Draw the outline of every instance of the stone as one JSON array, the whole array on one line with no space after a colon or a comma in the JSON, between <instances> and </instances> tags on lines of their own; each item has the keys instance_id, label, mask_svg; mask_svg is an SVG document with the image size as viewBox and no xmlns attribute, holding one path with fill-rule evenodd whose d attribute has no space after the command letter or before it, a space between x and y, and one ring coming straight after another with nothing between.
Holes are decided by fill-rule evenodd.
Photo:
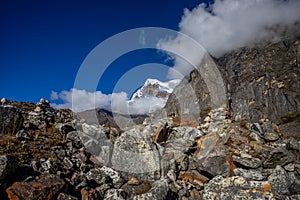
<instances>
[{"instance_id":1,"label":"stone","mask_svg":"<svg viewBox=\"0 0 300 200\"><path fill-rule=\"evenodd\" d=\"M101 171L106 175L110 177L112 181L115 188L120 188L121 186L124 182L124 181L120 174L111 168L104 166L100 168L100 172Z\"/></svg>"},{"instance_id":2,"label":"stone","mask_svg":"<svg viewBox=\"0 0 300 200\"><path fill-rule=\"evenodd\" d=\"M111 189L107 190L103 199L106 200L125 200L126 198L126 193L121 189Z\"/></svg>"},{"instance_id":3,"label":"stone","mask_svg":"<svg viewBox=\"0 0 300 200\"><path fill-rule=\"evenodd\" d=\"M168 183L167 179L161 179L152 183L152 187L148 192L138 195L134 196L133 199L134 200L165 200L169 190Z\"/></svg>"},{"instance_id":4,"label":"stone","mask_svg":"<svg viewBox=\"0 0 300 200\"><path fill-rule=\"evenodd\" d=\"M68 169L72 169L74 165L72 161L67 157L64 157L63 161L64 165L65 168Z\"/></svg>"},{"instance_id":5,"label":"stone","mask_svg":"<svg viewBox=\"0 0 300 200\"><path fill-rule=\"evenodd\" d=\"M285 164L284 169L289 172L294 172L295 170L295 164L294 163L290 163L286 165Z\"/></svg>"},{"instance_id":6,"label":"stone","mask_svg":"<svg viewBox=\"0 0 300 200\"><path fill-rule=\"evenodd\" d=\"M42 161L41 164L41 166L45 172L46 171L49 170L51 168L51 164L50 160L45 160L47 161Z\"/></svg>"},{"instance_id":7,"label":"stone","mask_svg":"<svg viewBox=\"0 0 300 200\"><path fill-rule=\"evenodd\" d=\"M152 140L155 142L160 144L161 143L166 141L168 136L168 130L166 126L164 125L160 125L156 130L153 136L152 135Z\"/></svg>"},{"instance_id":8,"label":"stone","mask_svg":"<svg viewBox=\"0 0 300 200\"><path fill-rule=\"evenodd\" d=\"M8 193L8 198L12 200L20 200L24 199L25 196L27 200L44 199L51 199L55 196L59 194L57 193L63 188L65 184L64 180L63 180L57 176L48 174L43 174L45 175L42 175L36 180L28 182L15 182L13 185L6 189L7 195Z\"/></svg>"},{"instance_id":9,"label":"stone","mask_svg":"<svg viewBox=\"0 0 300 200\"><path fill-rule=\"evenodd\" d=\"M112 166L115 170L123 172L121 173L129 178L131 177L135 177L141 180L154 180L160 177L160 154L159 150L149 137L144 135L143 131L143 127L136 127L132 129L127 131L126 131L115 141L111 160Z\"/></svg>"},{"instance_id":10,"label":"stone","mask_svg":"<svg viewBox=\"0 0 300 200\"><path fill-rule=\"evenodd\" d=\"M72 142L72 146L73 146L78 149L79 149L84 146L82 141L80 137L80 136L82 133L81 134L76 131L72 131L68 133L67 133L66 137L66 141L69 142L69 141Z\"/></svg>"},{"instance_id":11,"label":"stone","mask_svg":"<svg viewBox=\"0 0 300 200\"><path fill-rule=\"evenodd\" d=\"M232 174L232 163L230 162L231 158L231 157L228 150L226 146L221 143L217 134L214 132L202 137L198 140L198 144L197 144L199 149L195 152L194 156L195 166L196 164L198 170L207 172L208 173L213 176L224 174L228 175Z\"/></svg>"},{"instance_id":12,"label":"stone","mask_svg":"<svg viewBox=\"0 0 300 200\"><path fill-rule=\"evenodd\" d=\"M39 106L37 106L34 110L34 112L38 113L42 111L42 108Z\"/></svg>"},{"instance_id":13,"label":"stone","mask_svg":"<svg viewBox=\"0 0 300 200\"><path fill-rule=\"evenodd\" d=\"M295 139L296 138L291 137L288 142L287 147L289 149L295 150L299 152L300 152L300 142Z\"/></svg>"},{"instance_id":14,"label":"stone","mask_svg":"<svg viewBox=\"0 0 300 200\"><path fill-rule=\"evenodd\" d=\"M167 145L165 147L165 154L173 154L174 156L175 161L184 155L192 148L195 142L193 140L189 140L182 138L175 138L173 139L168 141Z\"/></svg>"},{"instance_id":15,"label":"stone","mask_svg":"<svg viewBox=\"0 0 300 200\"><path fill-rule=\"evenodd\" d=\"M133 177L129 180L128 180L127 184L130 185L137 185L142 184L140 183L142 182L137 179Z\"/></svg>"},{"instance_id":16,"label":"stone","mask_svg":"<svg viewBox=\"0 0 300 200\"><path fill-rule=\"evenodd\" d=\"M242 177L236 176L225 178L221 176L216 176L205 185L204 190L203 196L203 200L215 200L224 199L228 200L253 199L261 200L262 199L266 199L275 200L275 196L272 194L270 184L267 182L260 182L260 184L252 184Z\"/></svg>"},{"instance_id":17,"label":"stone","mask_svg":"<svg viewBox=\"0 0 300 200\"><path fill-rule=\"evenodd\" d=\"M299 194L300 190L300 175L298 173L294 172L288 172L289 179L291 183L291 186L289 188L290 194Z\"/></svg>"},{"instance_id":18,"label":"stone","mask_svg":"<svg viewBox=\"0 0 300 200\"><path fill-rule=\"evenodd\" d=\"M97 190L93 189L89 189L89 190L84 188L80 190L81 194L81 200L91 200L100 199L100 195Z\"/></svg>"},{"instance_id":19,"label":"stone","mask_svg":"<svg viewBox=\"0 0 300 200\"><path fill-rule=\"evenodd\" d=\"M182 138L186 140L190 140L193 141L199 138L205 134L196 128L188 126L181 126L179 127L174 127L173 130L174 133L176 138Z\"/></svg>"},{"instance_id":20,"label":"stone","mask_svg":"<svg viewBox=\"0 0 300 200\"><path fill-rule=\"evenodd\" d=\"M264 141L261 136L258 136L260 135L254 132L251 132L249 136L254 140L260 143L264 144Z\"/></svg>"},{"instance_id":21,"label":"stone","mask_svg":"<svg viewBox=\"0 0 300 200\"><path fill-rule=\"evenodd\" d=\"M128 195L128 198L131 199L132 199L132 197L136 195L140 195L148 192L152 187L150 182L143 181L139 181L134 184L128 182L121 187L121 189L125 191Z\"/></svg>"},{"instance_id":22,"label":"stone","mask_svg":"<svg viewBox=\"0 0 300 200\"><path fill-rule=\"evenodd\" d=\"M88 172L86 174L87 180L93 180L99 185L106 183L110 183L111 182L111 178L105 174L101 168L93 168Z\"/></svg>"},{"instance_id":23,"label":"stone","mask_svg":"<svg viewBox=\"0 0 300 200\"><path fill-rule=\"evenodd\" d=\"M167 174L167 176L171 181L175 182L177 180L177 176L174 170L169 170Z\"/></svg>"},{"instance_id":24,"label":"stone","mask_svg":"<svg viewBox=\"0 0 300 200\"><path fill-rule=\"evenodd\" d=\"M39 102L38 101L37 106L46 107L50 107L50 104L48 100L41 98Z\"/></svg>"},{"instance_id":25,"label":"stone","mask_svg":"<svg viewBox=\"0 0 300 200\"><path fill-rule=\"evenodd\" d=\"M183 182L192 184L194 186L198 189L199 189L204 186L204 184L208 182L209 180L208 178L203 175L200 174L195 171L194 172L192 171L188 171L186 172L185 172L181 175L182 177Z\"/></svg>"},{"instance_id":26,"label":"stone","mask_svg":"<svg viewBox=\"0 0 300 200\"><path fill-rule=\"evenodd\" d=\"M263 134L264 139L266 139L268 141L275 141L279 139L279 135L276 133L267 132Z\"/></svg>"},{"instance_id":27,"label":"stone","mask_svg":"<svg viewBox=\"0 0 300 200\"><path fill-rule=\"evenodd\" d=\"M232 159L226 146L222 145L218 145L205 157L201 156L201 152L197 155L196 156L194 160L198 170L207 172L208 173L213 176L220 175L230 176L233 172L234 167L235 167L233 163L232 164ZM200 160L199 157L203 157Z\"/></svg>"},{"instance_id":28,"label":"stone","mask_svg":"<svg viewBox=\"0 0 300 200\"><path fill-rule=\"evenodd\" d=\"M7 103L7 99L6 98L2 98L0 102L3 104Z\"/></svg>"},{"instance_id":29,"label":"stone","mask_svg":"<svg viewBox=\"0 0 300 200\"><path fill-rule=\"evenodd\" d=\"M0 135L3 134L15 134L20 130L22 129L23 125L24 119L18 109L13 107L4 107L0 106Z\"/></svg>"},{"instance_id":30,"label":"stone","mask_svg":"<svg viewBox=\"0 0 300 200\"><path fill-rule=\"evenodd\" d=\"M55 122L55 113L52 109L51 111L46 111L45 113L37 112L29 112L27 116L25 123L24 121L24 126L28 129L33 129L46 130L46 129L51 127ZM48 109L50 109L49 107Z\"/></svg>"},{"instance_id":31,"label":"stone","mask_svg":"<svg viewBox=\"0 0 300 200\"><path fill-rule=\"evenodd\" d=\"M203 156L205 157L214 147L217 143L219 141L219 137L218 136L215 132L212 132L202 137L197 141L197 145L199 149L203 152L202 155Z\"/></svg>"},{"instance_id":32,"label":"stone","mask_svg":"<svg viewBox=\"0 0 300 200\"><path fill-rule=\"evenodd\" d=\"M32 139L32 137L26 130L22 129L23 130L19 130L16 134L17 135L15 135L17 139L24 141L24 140L28 140Z\"/></svg>"},{"instance_id":33,"label":"stone","mask_svg":"<svg viewBox=\"0 0 300 200\"><path fill-rule=\"evenodd\" d=\"M263 163L263 167L268 168L274 168L278 165L282 166L292 162L295 160L295 155L289 151L284 147L278 147L272 151L268 157Z\"/></svg>"},{"instance_id":34,"label":"stone","mask_svg":"<svg viewBox=\"0 0 300 200\"><path fill-rule=\"evenodd\" d=\"M18 159L16 157L10 156L0 155L0 183L4 179L12 175L16 170L18 166Z\"/></svg>"},{"instance_id":35,"label":"stone","mask_svg":"<svg viewBox=\"0 0 300 200\"><path fill-rule=\"evenodd\" d=\"M232 157L233 161L245 167L254 169L258 168L262 165L262 161L260 159L252 157L251 158L245 157L241 157L233 155Z\"/></svg>"},{"instance_id":36,"label":"stone","mask_svg":"<svg viewBox=\"0 0 300 200\"><path fill-rule=\"evenodd\" d=\"M271 175L268 178L269 183L271 184L273 193L279 195L288 195L290 194L289 187L290 187L292 183L290 179L289 178L288 173L279 165L277 165L275 169Z\"/></svg>"},{"instance_id":37,"label":"stone","mask_svg":"<svg viewBox=\"0 0 300 200\"><path fill-rule=\"evenodd\" d=\"M75 128L74 124L70 123L55 123L55 126L59 131L61 133L64 135L68 134L69 132L76 131Z\"/></svg>"},{"instance_id":38,"label":"stone","mask_svg":"<svg viewBox=\"0 0 300 200\"><path fill-rule=\"evenodd\" d=\"M261 173L260 170L256 169L257 170L248 170L240 168L236 168L235 170L234 168L234 174L237 176L241 176L248 180L252 180L261 181L265 179L267 177Z\"/></svg>"},{"instance_id":39,"label":"stone","mask_svg":"<svg viewBox=\"0 0 300 200\"><path fill-rule=\"evenodd\" d=\"M78 198L70 195L68 195L64 193L60 193L57 198L57 200L78 200Z\"/></svg>"}]
</instances>

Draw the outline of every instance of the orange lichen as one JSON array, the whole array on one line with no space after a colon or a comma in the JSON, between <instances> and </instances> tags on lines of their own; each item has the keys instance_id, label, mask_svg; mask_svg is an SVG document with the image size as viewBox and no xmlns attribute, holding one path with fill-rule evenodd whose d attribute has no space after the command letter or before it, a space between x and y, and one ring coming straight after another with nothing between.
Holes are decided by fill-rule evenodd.
<instances>
[{"instance_id":1,"label":"orange lichen","mask_svg":"<svg viewBox=\"0 0 300 200\"><path fill-rule=\"evenodd\" d=\"M265 185L264 183L262 187L263 191L267 192L271 192L272 188L273 187L269 184L271 183L266 182Z\"/></svg>"},{"instance_id":2,"label":"orange lichen","mask_svg":"<svg viewBox=\"0 0 300 200\"><path fill-rule=\"evenodd\" d=\"M193 175L193 174L189 172L185 172L183 175L183 179L181 179L185 182L187 182L191 183L191 184L196 186L197 185L202 185L206 183L207 181L208 183L208 179L206 177L202 176L201 177L199 176Z\"/></svg>"},{"instance_id":3,"label":"orange lichen","mask_svg":"<svg viewBox=\"0 0 300 200\"><path fill-rule=\"evenodd\" d=\"M181 116L176 116L172 117L173 122L174 126L190 126L196 128L198 125L196 118L193 115L185 114Z\"/></svg>"},{"instance_id":4,"label":"orange lichen","mask_svg":"<svg viewBox=\"0 0 300 200\"><path fill-rule=\"evenodd\" d=\"M234 173L235 165L232 158L232 157L231 153L229 156L228 154L228 162L230 166L231 172L231 176L234 176Z\"/></svg>"}]
</instances>

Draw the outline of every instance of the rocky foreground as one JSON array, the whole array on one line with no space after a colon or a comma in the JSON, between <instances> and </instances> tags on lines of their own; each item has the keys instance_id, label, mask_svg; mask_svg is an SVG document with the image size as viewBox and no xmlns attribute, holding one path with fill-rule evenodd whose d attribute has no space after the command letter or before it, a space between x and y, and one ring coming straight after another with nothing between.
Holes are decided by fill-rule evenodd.
<instances>
[{"instance_id":1,"label":"rocky foreground","mask_svg":"<svg viewBox=\"0 0 300 200\"><path fill-rule=\"evenodd\" d=\"M230 112L223 106L211 110L203 121L195 127L182 125L172 118L167 118L156 120L146 119L143 124L137 125L122 131L118 129L94 124L87 124L83 119L78 120L70 110L57 110L52 108L45 99L36 104L10 101L3 99L0 104L0 129L1 133L0 142L0 199L50 199L69 200L82 199L86 200L101 199L232 199L300 199L300 143L298 138L283 135L278 126L267 119L262 119L254 123L250 123L244 120L236 122L231 120Z\"/></svg>"}]
</instances>

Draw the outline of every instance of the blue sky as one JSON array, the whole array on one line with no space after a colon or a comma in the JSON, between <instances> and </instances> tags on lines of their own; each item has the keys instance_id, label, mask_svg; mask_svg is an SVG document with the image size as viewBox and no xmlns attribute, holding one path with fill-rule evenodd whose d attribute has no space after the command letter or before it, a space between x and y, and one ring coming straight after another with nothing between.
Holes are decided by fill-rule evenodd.
<instances>
[{"instance_id":1,"label":"blue sky","mask_svg":"<svg viewBox=\"0 0 300 200\"><path fill-rule=\"evenodd\" d=\"M199 4L202 0L190 0L186 1L180 0L146 1L98 0L79 1L53 0L49 1L31 0L1 0L0 5L0 68L1 72L0 85L0 97L21 101L38 101L41 97L49 99L52 91L68 90L72 88L78 70L81 64L90 51L100 43L111 36L123 31L134 28L151 26L168 28L178 30L178 24L182 17L184 8L192 9ZM114 62L106 72L97 88L107 95L112 92L114 84L122 73L134 66L151 62L157 62L164 63L166 56L153 50L146 50L129 53ZM133 82L123 85L122 89L129 93L135 86L142 84ZM153 74L161 79L165 78L164 71Z\"/></svg>"}]
</instances>

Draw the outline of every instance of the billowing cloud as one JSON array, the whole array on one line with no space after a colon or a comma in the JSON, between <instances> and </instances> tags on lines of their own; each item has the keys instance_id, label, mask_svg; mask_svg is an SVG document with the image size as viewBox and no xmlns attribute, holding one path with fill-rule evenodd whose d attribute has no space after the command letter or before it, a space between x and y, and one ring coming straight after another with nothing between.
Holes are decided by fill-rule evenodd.
<instances>
[{"instance_id":1,"label":"billowing cloud","mask_svg":"<svg viewBox=\"0 0 300 200\"><path fill-rule=\"evenodd\" d=\"M52 91L51 96L51 100L59 100L63 102L61 104L53 103L52 104L53 107L58 108L69 108L76 112L92 109L96 107L106 108L110 106L111 95L106 95L99 91L94 92L90 92L73 88L69 91L62 91L59 93Z\"/></svg>"},{"instance_id":2,"label":"billowing cloud","mask_svg":"<svg viewBox=\"0 0 300 200\"><path fill-rule=\"evenodd\" d=\"M300 26L296 22L300 20L300 1L296 0L217 0L208 10L203 3L191 10L185 9L184 14L179 24L179 31L191 37L206 49L212 56L219 57L234 49L245 46L249 46L266 41L276 41L284 35L293 34L293 26ZM179 35L174 39L161 41L157 46L161 49L178 52L182 56L191 60L200 62L203 52L194 52L191 48L190 40L186 40L184 36ZM178 72L184 75L190 68L187 69L187 63L180 57L176 55L170 55L175 57L175 67L169 71L169 78L178 78Z\"/></svg>"},{"instance_id":3,"label":"billowing cloud","mask_svg":"<svg viewBox=\"0 0 300 200\"><path fill-rule=\"evenodd\" d=\"M50 104L55 108L70 108L75 112L79 112L96 108L103 108L115 112L127 114L148 114L164 107L166 100L159 98L153 97L147 98L137 99L133 101L129 100L127 93L123 92L110 94L104 94L100 91L90 92L73 88L71 90L58 92L52 91L51 94L51 100L54 102ZM55 103L55 101L60 101L63 103Z\"/></svg>"}]
</instances>

